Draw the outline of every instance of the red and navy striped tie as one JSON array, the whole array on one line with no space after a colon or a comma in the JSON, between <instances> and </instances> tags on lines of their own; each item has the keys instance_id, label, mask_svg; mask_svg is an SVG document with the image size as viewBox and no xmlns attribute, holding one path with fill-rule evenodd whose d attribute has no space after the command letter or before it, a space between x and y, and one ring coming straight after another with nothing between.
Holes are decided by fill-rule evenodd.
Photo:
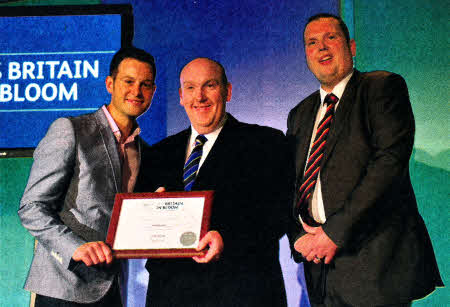
<instances>
[{"instance_id":1,"label":"red and navy striped tie","mask_svg":"<svg viewBox=\"0 0 450 307\"><path fill-rule=\"evenodd\" d=\"M201 159L203 150L203 146L208 139L203 135L198 135L196 138L194 147L189 157L184 166L183 180L185 188L184 187L185 191L191 191L192 186L194 182L198 171L200 159Z\"/></svg>"},{"instance_id":2,"label":"red and navy striped tie","mask_svg":"<svg viewBox=\"0 0 450 307\"><path fill-rule=\"evenodd\" d=\"M324 159L324 153L327 137L329 133L331 124L333 120L335 105L338 101L338 97L331 93L325 96L324 104L327 106L326 113L318 125L313 144L311 146L310 152L300 188L298 193L299 197L295 210L296 218L299 214L304 222L311 226L317 226L321 225L315 221L311 215L308 203L315 187L322 162Z\"/></svg>"}]
</instances>

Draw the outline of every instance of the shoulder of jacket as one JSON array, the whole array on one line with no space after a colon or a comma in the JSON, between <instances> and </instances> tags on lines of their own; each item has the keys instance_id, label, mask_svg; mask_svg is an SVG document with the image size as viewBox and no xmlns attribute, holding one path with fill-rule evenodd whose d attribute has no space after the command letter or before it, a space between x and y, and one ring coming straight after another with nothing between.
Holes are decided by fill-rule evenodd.
<instances>
[{"instance_id":1,"label":"shoulder of jacket","mask_svg":"<svg viewBox=\"0 0 450 307\"><path fill-rule=\"evenodd\" d=\"M309 95L298 103L295 107L290 110L289 115L290 116L295 113L300 109L306 107L314 105L314 104L317 100L320 94L319 95L319 90L317 90Z\"/></svg>"},{"instance_id":2,"label":"shoulder of jacket","mask_svg":"<svg viewBox=\"0 0 450 307\"><path fill-rule=\"evenodd\" d=\"M168 136L152 145L151 147L156 148L165 146L169 146L172 144L178 144L188 137L189 137L189 128L184 130L183 130L175 134Z\"/></svg>"},{"instance_id":3,"label":"shoulder of jacket","mask_svg":"<svg viewBox=\"0 0 450 307\"><path fill-rule=\"evenodd\" d=\"M370 82L383 81L389 78L402 78L401 76L395 73L387 71L381 70L377 70L375 71L365 72L359 73L359 76L360 82Z\"/></svg>"},{"instance_id":4,"label":"shoulder of jacket","mask_svg":"<svg viewBox=\"0 0 450 307\"><path fill-rule=\"evenodd\" d=\"M268 140L273 141L277 139L283 139L285 136L282 131L272 127L257 124L253 124L241 122L239 122L239 125L234 126L232 130L230 129L229 133L241 139L246 139L250 142L260 142L262 143Z\"/></svg>"}]
</instances>

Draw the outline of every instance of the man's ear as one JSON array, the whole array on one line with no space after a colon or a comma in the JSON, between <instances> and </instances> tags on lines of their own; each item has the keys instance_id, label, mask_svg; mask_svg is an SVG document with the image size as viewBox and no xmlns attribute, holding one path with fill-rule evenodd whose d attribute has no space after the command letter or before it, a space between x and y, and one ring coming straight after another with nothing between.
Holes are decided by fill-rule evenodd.
<instances>
[{"instance_id":1,"label":"man's ear","mask_svg":"<svg viewBox=\"0 0 450 307\"><path fill-rule=\"evenodd\" d=\"M184 103L182 97L182 90L180 87L179 90L180 104L182 106L184 106Z\"/></svg>"},{"instance_id":2,"label":"man's ear","mask_svg":"<svg viewBox=\"0 0 450 307\"><path fill-rule=\"evenodd\" d=\"M106 88L109 93L112 94L113 90L114 83L114 79L110 76L107 76L106 80L105 81Z\"/></svg>"},{"instance_id":3,"label":"man's ear","mask_svg":"<svg viewBox=\"0 0 450 307\"><path fill-rule=\"evenodd\" d=\"M349 43L350 47L350 50L353 58L354 57L356 56L356 43L354 39L351 39Z\"/></svg>"},{"instance_id":4,"label":"man's ear","mask_svg":"<svg viewBox=\"0 0 450 307\"><path fill-rule=\"evenodd\" d=\"M229 83L227 85L227 95L226 100L228 103L231 99L232 95L232 85L233 84Z\"/></svg>"}]
</instances>

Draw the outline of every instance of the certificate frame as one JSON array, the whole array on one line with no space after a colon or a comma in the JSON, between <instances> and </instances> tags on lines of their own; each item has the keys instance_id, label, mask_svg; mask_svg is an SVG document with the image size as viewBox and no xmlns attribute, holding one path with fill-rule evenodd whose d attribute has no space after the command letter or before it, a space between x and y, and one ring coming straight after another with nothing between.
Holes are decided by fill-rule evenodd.
<instances>
[{"instance_id":1,"label":"certificate frame","mask_svg":"<svg viewBox=\"0 0 450 307\"><path fill-rule=\"evenodd\" d=\"M201 222L198 240L200 240L209 230L212 204L214 191L195 191L187 192L184 191L180 192L138 193L116 193L114 205L107 235L106 242L111 248L115 258L120 259L158 258L187 258L204 255L206 251L198 251L194 248L114 248L118 235L122 235L126 231L122 230L122 234L119 233L124 226L118 228L119 222L121 217L127 209L127 200L148 200L181 199L188 200L192 198L204 198Z\"/></svg>"}]
</instances>

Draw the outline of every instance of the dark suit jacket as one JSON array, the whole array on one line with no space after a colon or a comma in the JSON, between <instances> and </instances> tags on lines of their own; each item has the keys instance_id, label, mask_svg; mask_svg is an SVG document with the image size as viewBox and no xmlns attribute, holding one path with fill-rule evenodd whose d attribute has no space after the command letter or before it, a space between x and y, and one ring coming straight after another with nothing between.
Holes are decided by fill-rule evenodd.
<instances>
[{"instance_id":1,"label":"dark suit jacket","mask_svg":"<svg viewBox=\"0 0 450 307\"><path fill-rule=\"evenodd\" d=\"M122 170L116 141L103 110L99 109L95 112L76 117L61 118L52 123L46 135L39 144L34 153L34 160L26 188L20 203L19 216L23 225L38 241L33 260L24 289L46 296L82 303L91 303L102 298L111 286L119 268L118 260L110 267L93 266L88 267L81 262L71 261L74 251L84 243L92 241L105 241L116 193L121 192L122 180ZM138 137L138 146L142 146L142 140Z\"/></svg>"},{"instance_id":2,"label":"dark suit jacket","mask_svg":"<svg viewBox=\"0 0 450 307\"><path fill-rule=\"evenodd\" d=\"M327 220L322 228L340 249L329 269L326 280L327 289L334 288L348 304L359 306L397 303L422 297L434 290L435 286L442 285L430 240L423 221L418 211L409 173L409 162L414 140L414 120L406 83L400 75L382 71L363 73L355 70L339 103L327 142L324 161L320 173L323 199ZM320 95L318 90L305 99L290 112L288 120L288 135L293 145L296 159L297 191L304 170L315 118L320 102ZM311 297L316 296L312 286L317 281L312 278L320 266L305 262L305 273ZM294 222L289 234L291 245L304 233L299 225ZM292 248L295 260L300 261L300 255Z\"/></svg>"},{"instance_id":3,"label":"dark suit jacket","mask_svg":"<svg viewBox=\"0 0 450 307\"><path fill-rule=\"evenodd\" d=\"M222 235L224 242L224 250L219 261L207 264L197 264L191 259L149 260L146 265L150 273L149 298L151 306L286 306L284 285L279 262L279 240L287 230L287 220L290 214L289 193L292 193L293 180L293 169L287 158L287 141L280 131L271 128L241 123L228 114L228 119L200 170L192 190L215 190L210 229L216 230ZM141 191L153 191L159 186L163 186L170 191L180 191L184 189L182 182L186 148L190 135L189 128L156 144L144 156L139 182Z\"/></svg>"}]
</instances>

